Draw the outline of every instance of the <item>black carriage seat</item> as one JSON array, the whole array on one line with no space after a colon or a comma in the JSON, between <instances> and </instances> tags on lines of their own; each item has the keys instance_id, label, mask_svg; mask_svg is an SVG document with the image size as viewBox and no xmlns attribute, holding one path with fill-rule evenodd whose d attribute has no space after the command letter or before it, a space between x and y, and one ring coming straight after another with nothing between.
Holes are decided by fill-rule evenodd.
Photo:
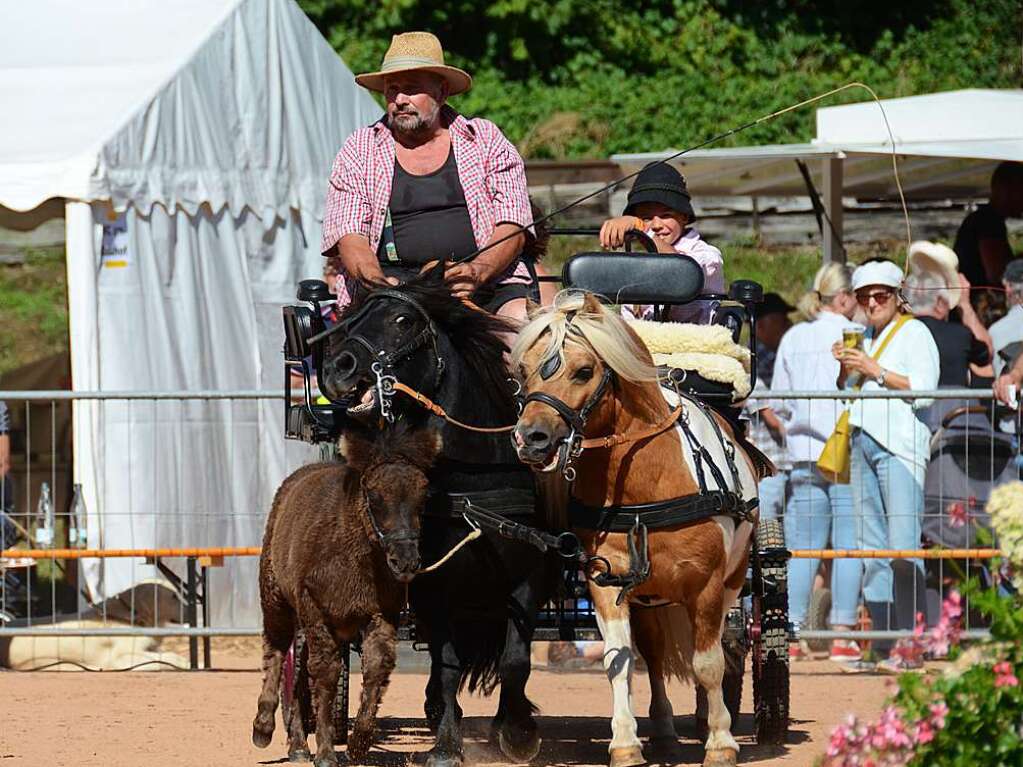
<instances>
[{"instance_id":1,"label":"black carriage seat","mask_svg":"<svg viewBox=\"0 0 1023 767\"><path fill-rule=\"evenodd\" d=\"M687 303L703 296L704 276L703 270L695 260L685 255L603 252L585 252L570 258L563 267L562 280L564 287L578 288L598 294L615 304L638 304L673 305Z\"/></svg>"}]
</instances>

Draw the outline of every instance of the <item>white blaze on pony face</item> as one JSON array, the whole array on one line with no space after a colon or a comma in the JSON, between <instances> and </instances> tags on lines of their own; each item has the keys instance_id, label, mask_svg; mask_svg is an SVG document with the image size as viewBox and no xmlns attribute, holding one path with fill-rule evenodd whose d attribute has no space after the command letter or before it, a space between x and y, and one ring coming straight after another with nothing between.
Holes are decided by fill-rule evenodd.
<instances>
[{"instance_id":1,"label":"white blaze on pony face","mask_svg":"<svg viewBox=\"0 0 1023 767\"><path fill-rule=\"evenodd\" d=\"M632 706L631 695L631 676L635 660L632 647L631 626L627 617L604 620L598 610L597 615L598 626L604 641L604 667L612 688L612 737L608 750L641 746L637 732L637 725Z\"/></svg>"},{"instance_id":2,"label":"white blaze on pony face","mask_svg":"<svg viewBox=\"0 0 1023 767\"><path fill-rule=\"evenodd\" d=\"M578 412L597 391L608 368L625 381L655 381L657 376L648 355L637 338L633 337L619 317L590 293L561 291L551 306L532 313L530 321L520 332L511 351L513 364L517 368L523 396L541 392L561 401L569 410ZM553 470L558 445L571 431L571 425L548 404L533 401L527 404L520 415L512 440L521 461ZM597 428L595 413L589 426Z\"/></svg>"}]
</instances>

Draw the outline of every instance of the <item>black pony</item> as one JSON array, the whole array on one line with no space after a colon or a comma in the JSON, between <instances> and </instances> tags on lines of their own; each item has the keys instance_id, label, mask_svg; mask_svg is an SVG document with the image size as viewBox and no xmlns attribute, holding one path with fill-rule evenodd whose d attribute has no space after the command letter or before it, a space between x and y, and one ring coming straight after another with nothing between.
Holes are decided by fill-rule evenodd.
<instances>
[{"instance_id":1,"label":"black pony","mask_svg":"<svg viewBox=\"0 0 1023 767\"><path fill-rule=\"evenodd\" d=\"M489 532L460 549L436 571L416 577L409 588L418 639L428 641L432 666L424 704L428 723L438 736L428 758L427 767L456 767L462 763L461 709L456 698L463 685L489 695L500 682L500 701L491 732L506 756L517 763L531 760L540 746L533 706L524 693L530 670L530 643L538 611L551 594L561 567L555 554ZM397 287L377 286L364 293L345 313L342 331L332 335L325 351L321 386L332 399L364 400L373 391L373 403L354 406L349 412L363 417L417 420L436 419L403 393L389 394L391 384L399 382L431 398L453 418L472 426L493 427L513 424L518 414L503 355L507 349L499 334L514 332L506 322L451 297L440 266ZM420 550L424 565L435 563L457 546L472 530L462 514L468 504L541 528L548 517L540 512L532 473L518 461L506 433L478 433L442 421L443 450L430 475L432 492L423 520Z\"/></svg>"}]
</instances>

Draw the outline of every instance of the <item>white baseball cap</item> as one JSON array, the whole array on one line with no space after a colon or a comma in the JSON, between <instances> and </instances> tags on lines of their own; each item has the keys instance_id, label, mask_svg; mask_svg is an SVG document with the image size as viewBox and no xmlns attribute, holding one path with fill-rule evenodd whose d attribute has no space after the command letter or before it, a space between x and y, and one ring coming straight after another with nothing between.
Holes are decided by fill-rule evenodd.
<instances>
[{"instance_id":1,"label":"white baseball cap","mask_svg":"<svg viewBox=\"0 0 1023 767\"><path fill-rule=\"evenodd\" d=\"M899 289L902 285L904 277L903 270L894 263L889 261L875 261L866 263L856 268L852 276L852 289L855 291L870 285L881 285Z\"/></svg>"}]
</instances>

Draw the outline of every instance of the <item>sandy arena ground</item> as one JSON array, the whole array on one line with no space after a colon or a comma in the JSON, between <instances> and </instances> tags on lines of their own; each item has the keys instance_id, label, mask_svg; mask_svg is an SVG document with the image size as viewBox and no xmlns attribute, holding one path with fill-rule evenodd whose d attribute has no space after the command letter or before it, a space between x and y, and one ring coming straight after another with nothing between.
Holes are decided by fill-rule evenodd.
<instances>
[{"instance_id":1,"label":"sandy arena ground","mask_svg":"<svg viewBox=\"0 0 1023 767\"><path fill-rule=\"evenodd\" d=\"M218 764L242 767L287 763L284 737L279 724L274 743L264 751L252 746L249 733L262 677L253 670L259 658L253 654L215 648L214 661L220 670L195 672L67 673L0 673L0 766L69 764L79 767L125 767L143 764L182 767ZM756 747L752 739L752 716L744 713L739 724L740 760L743 764L809 766L824 751L829 729L848 713L876 715L885 696L886 680L880 677L844 675L826 660L794 664L792 683L792 725L788 744L781 748ZM538 669L531 676L528 692L541 709L540 728L545 742L535 765L606 765L611 691L601 671L558 672ZM395 673L383 705L380 742L366 761L375 767L400 767L421 762L431 743L422 715L424 673ZM464 696L467 762L474 765L503 764L501 755L487 747L485 736L488 720L496 708L496 701ZM679 746L673 759L661 764L700 764L703 749L693 736L693 690L678 685L671 693L678 718ZM634 682L634 706L644 716L650 700L646 675L637 675ZM353 707L357 700L359 677L353 673ZM751 711L748 674L744 711ZM645 719L640 718L640 736L645 737Z\"/></svg>"}]
</instances>

